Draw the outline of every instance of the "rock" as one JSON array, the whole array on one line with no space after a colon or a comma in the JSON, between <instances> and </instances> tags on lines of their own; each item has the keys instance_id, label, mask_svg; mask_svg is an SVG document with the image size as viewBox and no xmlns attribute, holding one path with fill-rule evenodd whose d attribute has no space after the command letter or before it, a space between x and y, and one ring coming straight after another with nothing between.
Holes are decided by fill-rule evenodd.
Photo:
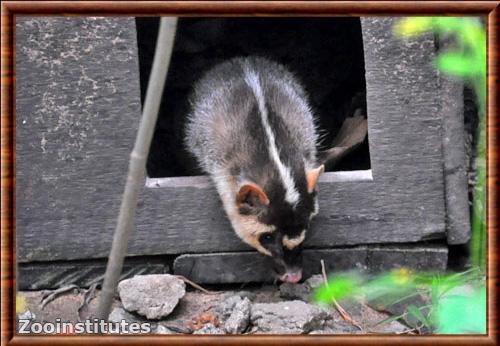
<instances>
[{"instance_id":1,"label":"rock","mask_svg":"<svg viewBox=\"0 0 500 346\"><path fill-rule=\"evenodd\" d=\"M323 285L324 283L324 279L322 275L313 275L308 279L304 282L312 289L315 289Z\"/></svg>"},{"instance_id":2,"label":"rock","mask_svg":"<svg viewBox=\"0 0 500 346\"><path fill-rule=\"evenodd\" d=\"M297 299L308 302L310 293L308 286L304 284L306 283L300 284L284 283L279 286L280 293L280 297L292 300Z\"/></svg>"},{"instance_id":3,"label":"rock","mask_svg":"<svg viewBox=\"0 0 500 346\"><path fill-rule=\"evenodd\" d=\"M25 311L25 312L18 315L18 319L21 320L29 320L31 321L36 319L36 315L29 310Z\"/></svg>"},{"instance_id":4,"label":"rock","mask_svg":"<svg viewBox=\"0 0 500 346\"><path fill-rule=\"evenodd\" d=\"M390 321L392 322L382 324L373 329L373 332L380 333L388 334L389 333L395 334L399 334L403 333L407 331L412 328L409 328L405 325L397 321Z\"/></svg>"},{"instance_id":5,"label":"rock","mask_svg":"<svg viewBox=\"0 0 500 346\"><path fill-rule=\"evenodd\" d=\"M341 326L333 328L329 327L312 331L308 334L359 334L361 333L358 328L352 327L346 326L348 327Z\"/></svg>"},{"instance_id":6,"label":"rock","mask_svg":"<svg viewBox=\"0 0 500 346\"><path fill-rule=\"evenodd\" d=\"M119 323L123 320L130 322L135 322L141 320L121 307L115 307L111 312L108 318L109 321Z\"/></svg>"},{"instance_id":7,"label":"rock","mask_svg":"<svg viewBox=\"0 0 500 346\"><path fill-rule=\"evenodd\" d=\"M239 292L235 292L234 295L237 296L241 297L243 300L243 298L247 298L248 300L252 301L256 298L257 294L255 292L247 291L237 291Z\"/></svg>"},{"instance_id":8,"label":"rock","mask_svg":"<svg viewBox=\"0 0 500 346\"><path fill-rule=\"evenodd\" d=\"M391 316L385 311L378 311L374 309L368 304L357 301L350 300L348 301L342 301L342 306L351 316L357 322L362 325L364 333L379 333L388 334L401 333L407 331L409 328L405 325L397 321L390 321L382 322Z\"/></svg>"},{"instance_id":9,"label":"rock","mask_svg":"<svg viewBox=\"0 0 500 346\"><path fill-rule=\"evenodd\" d=\"M241 303L243 301L242 297L241 297L237 295L234 295L230 296L217 307L217 311L221 318L221 320L226 320L231 315L237 304Z\"/></svg>"},{"instance_id":10,"label":"rock","mask_svg":"<svg viewBox=\"0 0 500 346\"><path fill-rule=\"evenodd\" d=\"M216 310L220 317L220 320L225 321L224 328L228 333L235 334L242 333L248 326L250 317L251 303L247 297L252 295L245 292L239 292L231 296L230 296L218 306Z\"/></svg>"},{"instance_id":11,"label":"rock","mask_svg":"<svg viewBox=\"0 0 500 346\"><path fill-rule=\"evenodd\" d=\"M329 317L327 311L316 306L311 305L299 300L267 304L263 303L253 304L251 310L251 322L253 326L252 331L258 333L267 333L300 334L307 333L313 330L322 328L325 322Z\"/></svg>"},{"instance_id":12,"label":"rock","mask_svg":"<svg viewBox=\"0 0 500 346\"><path fill-rule=\"evenodd\" d=\"M330 328L324 328L326 329L314 330L309 333L309 334L313 335L324 334L341 334ZM350 334L349 332L345 334Z\"/></svg>"},{"instance_id":13,"label":"rock","mask_svg":"<svg viewBox=\"0 0 500 346\"><path fill-rule=\"evenodd\" d=\"M357 323L361 328L361 329L349 322L345 321L333 307L326 306L325 309L328 309L329 313L332 318L327 320L321 329L316 329L308 334L361 334L372 333L395 334L399 334L409 329L408 327L396 321L379 323L389 317L388 315L377 311L362 303L355 301L342 301L342 305L344 308Z\"/></svg>"},{"instance_id":14,"label":"rock","mask_svg":"<svg viewBox=\"0 0 500 346\"><path fill-rule=\"evenodd\" d=\"M285 299L298 299L306 302L310 301L311 296L314 290L322 285L324 281L322 275L314 275L301 284L283 283L280 287L280 296Z\"/></svg>"},{"instance_id":15,"label":"rock","mask_svg":"<svg viewBox=\"0 0 500 346\"><path fill-rule=\"evenodd\" d=\"M202 328L194 332L193 334L225 334L224 331L220 328L216 327L212 324L209 323L209 324L204 325Z\"/></svg>"},{"instance_id":16,"label":"rock","mask_svg":"<svg viewBox=\"0 0 500 346\"><path fill-rule=\"evenodd\" d=\"M400 299L396 304L390 302L395 300L395 298L389 299L385 296L380 297L376 299L373 299L367 302L368 306L378 311L387 312L395 316L401 316L401 320L409 326L413 328L418 327L421 323L411 314L407 313L408 306L413 305L417 307L428 306L430 303L430 298L422 294L417 294L404 299ZM430 307L421 309L421 312L425 315L429 314ZM426 329L422 329L421 331L426 333Z\"/></svg>"},{"instance_id":17,"label":"rock","mask_svg":"<svg viewBox=\"0 0 500 346\"><path fill-rule=\"evenodd\" d=\"M175 332L164 326L160 324L158 324L154 332L154 334L176 334Z\"/></svg>"},{"instance_id":18,"label":"rock","mask_svg":"<svg viewBox=\"0 0 500 346\"><path fill-rule=\"evenodd\" d=\"M245 298L236 304L231 314L227 319L224 325L224 328L227 333L234 334L239 334L243 333L248 326L250 318L251 302L246 298Z\"/></svg>"},{"instance_id":19,"label":"rock","mask_svg":"<svg viewBox=\"0 0 500 346\"><path fill-rule=\"evenodd\" d=\"M132 278L121 281L118 286L118 292L123 305L126 310L131 312L135 312L150 319L160 319L169 315L177 305L179 301L185 294L185 283L181 280L172 275L166 274L154 274L150 275L137 275Z\"/></svg>"}]
</instances>

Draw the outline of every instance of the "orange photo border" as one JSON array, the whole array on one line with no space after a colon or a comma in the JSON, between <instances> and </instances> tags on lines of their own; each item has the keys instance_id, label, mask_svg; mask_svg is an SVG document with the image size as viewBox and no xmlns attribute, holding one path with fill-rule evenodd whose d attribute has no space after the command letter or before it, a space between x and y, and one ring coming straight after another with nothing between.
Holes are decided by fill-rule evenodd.
<instances>
[{"instance_id":1,"label":"orange photo border","mask_svg":"<svg viewBox=\"0 0 500 346\"><path fill-rule=\"evenodd\" d=\"M1 5L1 322L1 345L69 345L76 346L88 344L101 345L125 344L130 345L227 345L241 343L252 345L324 345L331 344L361 345L409 344L498 345L497 293L499 248L498 243L498 205L495 198L498 185L499 126L497 105L499 77L498 53L499 41L498 25L500 1L192 1L3 1ZM220 335L216 336L168 335L121 336L117 335L70 336L15 336L15 182L15 28L15 16L155 16L162 15L185 16L391 16L422 15L487 16L488 65L487 144L487 191L488 259L487 269L488 285L488 327L486 336L474 335L444 336L432 335L418 336L396 335L263 335L241 336Z\"/></svg>"}]
</instances>

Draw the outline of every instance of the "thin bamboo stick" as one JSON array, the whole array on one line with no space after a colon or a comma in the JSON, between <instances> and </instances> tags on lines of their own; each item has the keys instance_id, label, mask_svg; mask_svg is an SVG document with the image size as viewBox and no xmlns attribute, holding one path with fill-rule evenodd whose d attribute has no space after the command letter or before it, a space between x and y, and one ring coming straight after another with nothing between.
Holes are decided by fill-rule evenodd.
<instances>
[{"instance_id":1,"label":"thin bamboo stick","mask_svg":"<svg viewBox=\"0 0 500 346\"><path fill-rule=\"evenodd\" d=\"M133 224L139 191L143 188L145 177L145 168L150 146L156 123L168 69L172 52L178 18L172 17L162 17L161 20L154 59L143 109L143 113L133 150L130 157L128 174L117 223L114 233L112 246L108 261L99 303L97 315L99 319L107 320L110 312L115 292L122 269L129 238L133 228Z\"/></svg>"}]
</instances>

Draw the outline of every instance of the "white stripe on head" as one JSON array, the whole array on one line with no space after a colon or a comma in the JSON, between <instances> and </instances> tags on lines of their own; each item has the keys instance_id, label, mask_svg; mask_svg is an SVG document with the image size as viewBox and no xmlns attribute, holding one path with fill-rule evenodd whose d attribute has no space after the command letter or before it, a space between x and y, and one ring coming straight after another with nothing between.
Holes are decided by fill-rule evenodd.
<instances>
[{"instance_id":1,"label":"white stripe on head","mask_svg":"<svg viewBox=\"0 0 500 346\"><path fill-rule=\"evenodd\" d=\"M291 250L298 246L304 241L306 233L306 230L303 230L300 234L300 235L294 238L289 238L288 235L284 235L283 239L282 240L284 246L290 250Z\"/></svg>"},{"instance_id":2,"label":"white stripe on head","mask_svg":"<svg viewBox=\"0 0 500 346\"><path fill-rule=\"evenodd\" d=\"M268 138L269 148L269 152L271 159L275 162L286 191L285 200L289 203L294 206L298 203L300 196L296 189L294 181L289 168L285 166L280 159L278 150L276 144L274 133L273 133L269 122L267 110L265 106L263 92L260 83L259 77L253 70L252 72L247 66L245 69L245 81L252 90L256 98L258 105L262 123Z\"/></svg>"}]
</instances>

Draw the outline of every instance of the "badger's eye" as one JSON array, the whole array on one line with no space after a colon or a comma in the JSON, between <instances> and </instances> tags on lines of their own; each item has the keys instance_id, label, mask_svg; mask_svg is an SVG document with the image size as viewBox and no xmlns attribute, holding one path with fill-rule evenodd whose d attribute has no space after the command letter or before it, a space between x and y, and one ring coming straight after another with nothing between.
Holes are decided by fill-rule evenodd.
<instances>
[{"instance_id":1,"label":"badger's eye","mask_svg":"<svg viewBox=\"0 0 500 346\"><path fill-rule=\"evenodd\" d=\"M260 240L261 244L266 245L268 245L274 242L275 236L273 233L266 233L262 235L261 234Z\"/></svg>"}]
</instances>

